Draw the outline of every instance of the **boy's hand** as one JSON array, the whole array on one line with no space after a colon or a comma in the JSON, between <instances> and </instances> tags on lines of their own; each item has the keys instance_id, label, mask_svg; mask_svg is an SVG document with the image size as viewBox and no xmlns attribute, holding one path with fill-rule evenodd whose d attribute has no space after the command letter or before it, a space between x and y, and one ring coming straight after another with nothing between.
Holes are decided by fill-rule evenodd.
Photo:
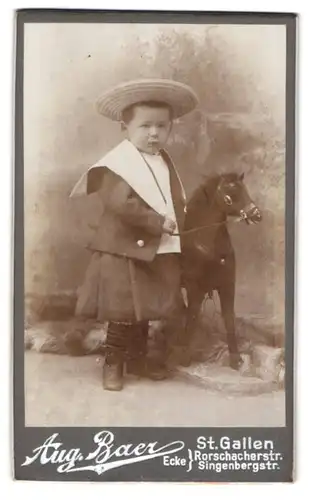
<instances>
[{"instance_id":1,"label":"boy's hand","mask_svg":"<svg viewBox=\"0 0 312 500\"><path fill-rule=\"evenodd\" d=\"M176 224L175 221L168 217L165 217L165 219L163 225L163 230L164 232L169 234L173 234L176 228Z\"/></svg>"}]
</instances>

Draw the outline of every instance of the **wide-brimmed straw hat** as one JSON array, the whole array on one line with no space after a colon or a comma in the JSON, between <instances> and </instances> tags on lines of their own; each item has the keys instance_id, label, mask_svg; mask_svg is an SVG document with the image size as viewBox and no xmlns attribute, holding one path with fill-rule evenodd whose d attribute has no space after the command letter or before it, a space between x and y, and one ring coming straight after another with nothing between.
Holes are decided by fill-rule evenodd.
<instances>
[{"instance_id":1,"label":"wide-brimmed straw hat","mask_svg":"<svg viewBox=\"0 0 312 500\"><path fill-rule=\"evenodd\" d=\"M174 119L178 118L192 111L198 105L198 99L194 91L187 85L172 80L162 79L140 79L122 83L107 91L99 97L96 104L99 113L115 121L120 121L122 118L122 112L128 107L137 103L152 101L166 103L171 107Z\"/></svg>"}]
</instances>

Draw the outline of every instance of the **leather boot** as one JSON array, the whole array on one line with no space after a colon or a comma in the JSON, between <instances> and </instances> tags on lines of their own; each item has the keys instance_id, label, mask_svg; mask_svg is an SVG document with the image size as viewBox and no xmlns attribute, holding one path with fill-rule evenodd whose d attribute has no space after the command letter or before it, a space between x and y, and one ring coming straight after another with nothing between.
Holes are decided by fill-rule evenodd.
<instances>
[{"instance_id":1,"label":"leather boot","mask_svg":"<svg viewBox=\"0 0 312 500\"><path fill-rule=\"evenodd\" d=\"M144 378L148 378L152 380L159 381L168 378L168 372L165 365L157 360L149 357L147 352L148 350L148 322L144 322L133 326L131 338L128 348L127 365L127 373Z\"/></svg>"},{"instance_id":2,"label":"leather boot","mask_svg":"<svg viewBox=\"0 0 312 500\"><path fill-rule=\"evenodd\" d=\"M120 359L120 356L116 355L116 353L110 353L106 355L105 361L103 367L103 386L105 390L115 391L119 391L123 389L123 359Z\"/></svg>"},{"instance_id":3,"label":"leather boot","mask_svg":"<svg viewBox=\"0 0 312 500\"><path fill-rule=\"evenodd\" d=\"M109 322L105 347L105 359L103 367L103 385L104 389L114 391L120 391L123 387L123 378L125 355L126 352L129 334L129 329L128 325L119 323Z\"/></svg>"}]
</instances>

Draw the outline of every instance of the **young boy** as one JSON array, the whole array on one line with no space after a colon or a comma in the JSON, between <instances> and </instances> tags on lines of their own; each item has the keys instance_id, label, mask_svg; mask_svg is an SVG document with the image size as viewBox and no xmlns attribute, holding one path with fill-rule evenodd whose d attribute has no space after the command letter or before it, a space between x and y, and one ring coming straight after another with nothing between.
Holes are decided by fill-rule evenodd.
<instances>
[{"instance_id":1,"label":"young boy","mask_svg":"<svg viewBox=\"0 0 312 500\"><path fill-rule=\"evenodd\" d=\"M71 196L98 192L103 204L103 214L89 246L92 256L84 284L81 288L76 307L76 314L85 317L95 317L100 321L108 321L103 380L104 388L108 390L121 390L123 386L123 376L126 365L127 372L160 380L166 377L166 363L152 366L147 360L148 320L169 320L179 315L181 304L180 264L179 259L181 248L178 232L182 230L186 205L185 194L178 174L168 154L163 149L169 137L173 120L193 110L197 104L197 97L189 86L169 80L147 79L127 82L108 91L98 101L98 111L109 119L120 121L127 138L91 167L81 178L73 189Z\"/></svg>"}]
</instances>

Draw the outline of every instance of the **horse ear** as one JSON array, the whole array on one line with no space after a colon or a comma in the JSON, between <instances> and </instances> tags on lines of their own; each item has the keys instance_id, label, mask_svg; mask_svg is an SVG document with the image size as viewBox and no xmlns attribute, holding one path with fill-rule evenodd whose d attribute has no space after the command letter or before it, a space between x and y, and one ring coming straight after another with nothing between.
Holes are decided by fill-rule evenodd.
<instances>
[{"instance_id":1,"label":"horse ear","mask_svg":"<svg viewBox=\"0 0 312 500\"><path fill-rule=\"evenodd\" d=\"M239 176L239 180L242 181L244 178L244 174L245 176L244 172Z\"/></svg>"}]
</instances>

